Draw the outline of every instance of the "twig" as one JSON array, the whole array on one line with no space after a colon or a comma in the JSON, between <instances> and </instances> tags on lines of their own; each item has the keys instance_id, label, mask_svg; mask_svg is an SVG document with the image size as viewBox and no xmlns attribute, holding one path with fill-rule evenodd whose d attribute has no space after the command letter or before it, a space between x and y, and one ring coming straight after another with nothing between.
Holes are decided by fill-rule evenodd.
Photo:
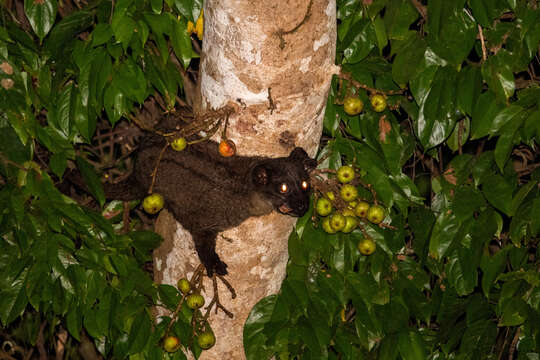
<instances>
[{"instance_id":1,"label":"twig","mask_svg":"<svg viewBox=\"0 0 540 360\"><path fill-rule=\"evenodd\" d=\"M485 62L487 58L487 52L484 38L483 34L483 30L480 24L478 24L479 36L481 42L482 54L482 62Z\"/></svg>"},{"instance_id":2,"label":"twig","mask_svg":"<svg viewBox=\"0 0 540 360\"><path fill-rule=\"evenodd\" d=\"M33 170L33 168L32 167L28 168L26 168L23 166L17 163L12 161L5 156L1 151L0 154L0 160L6 164L9 165L11 165L20 169L24 171Z\"/></svg>"},{"instance_id":3,"label":"twig","mask_svg":"<svg viewBox=\"0 0 540 360\"><path fill-rule=\"evenodd\" d=\"M124 233L128 233L129 232L130 218L129 214L130 212L130 206L128 201L123 201L123 231Z\"/></svg>"},{"instance_id":4,"label":"twig","mask_svg":"<svg viewBox=\"0 0 540 360\"><path fill-rule=\"evenodd\" d=\"M519 339L520 331L520 327L518 327L515 334L510 346L509 351L508 360L513 360L513 356L516 348L517 343Z\"/></svg>"},{"instance_id":5,"label":"twig","mask_svg":"<svg viewBox=\"0 0 540 360\"><path fill-rule=\"evenodd\" d=\"M47 360L47 352L44 345L44 338L43 333L44 329L48 322L44 321L43 321L40 327L38 335L36 341L36 345L38 349L40 358L40 360Z\"/></svg>"},{"instance_id":6,"label":"twig","mask_svg":"<svg viewBox=\"0 0 540 360\"><path fill-rule=\"evenodd\" d=\"M372 94L394 95L398 94L402 94L406 91L402 89L398 90L388 90L384 91L379 89L373 88L370 87L357 81L353 78L351 73L342 72L336 76L341 79L344 79L351 83L354 87L359 88L361 88L367 91Z\"/></svg>"},{"instance_id":7,"label":"twig","mask_svg":"<svg viewBox=\"0 0 540 360\"><path fill-rule=\"evenodd\" d=\"M464 125L463 120L459 122L458 129L458 154L461 155L462 155L462 148L461 139L464 129Z\"/></svg>"},{"instance_id":8,"label":"twig","mask_svg":"<svg viewBox=\"0 0 540 360\"><path fill-rule=\"evenodd\" d=\"M416 9L420 14L425 21L427 21L427 8L418 0L411 0L411 2Z\"/></svg>"}]
</instances>

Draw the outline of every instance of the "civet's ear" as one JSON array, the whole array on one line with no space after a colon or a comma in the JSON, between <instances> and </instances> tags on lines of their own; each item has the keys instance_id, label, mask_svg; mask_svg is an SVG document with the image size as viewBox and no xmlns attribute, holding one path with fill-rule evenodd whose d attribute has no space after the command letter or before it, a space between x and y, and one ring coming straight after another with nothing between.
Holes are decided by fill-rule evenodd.
<instances>
[{"instance_id":1,"label":"civet's ear","mask_svg":"<svg viewBox=\"0 0 540 360\"><path fill-rule=\"evenodd\" d=\"M261 185L267 185L269 181L270 176L269 171L264 165L258 165L253 169L252 176L252 180L254 184Z\"/></svg>"},{"instance_id":2,"label":"civet's ear","mask_svg":"<svg viewBox=\"0 0 540 360\"><path fill-rule=\"evenodd\" d=\"M302 162L305 171L309 173L317 167L317 161L314 159L310 158L303 148L299 147L297 147L290 153L289 158L292 160L297 160Z\"/></svg>"}]
</instances>

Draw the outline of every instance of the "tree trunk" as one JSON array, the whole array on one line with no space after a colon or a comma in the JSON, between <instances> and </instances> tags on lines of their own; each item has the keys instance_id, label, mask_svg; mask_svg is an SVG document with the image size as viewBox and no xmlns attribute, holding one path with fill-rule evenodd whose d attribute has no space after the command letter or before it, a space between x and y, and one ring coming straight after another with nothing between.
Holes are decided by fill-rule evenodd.
<instances>
[{"instance_id":1,"label":"tree trunk","mask_svg":"<svg viewBox=\"0 0 540 360\"><path fill-rule=\"evenodd\" d=\"M227 137L236 143L238 153L242 155L285 156L296 146L301 146L311 155L315 154L321 134L326 102L332 76L338 69L334 64L336 37L335 0L300 0L240 1L206 0L204 6L205 29L200 70L201 111L220 108L230 101L240 103L240 112L229 119ZM236 290L237 298L232 300L227 289L220 284L219 293L222 304L235 314L231 320L221 311L210 316L210 322L217 339L216 346L203 353L200 359L244 359L242 336L243 325L251 309L261 298L277 292L284 277L288 257L287 240L296 219L274 212L270 215L249 219L238 227L227 231L217 238L217 253L228 265L228 280ZM178 278L191 275L199 262L189 235L170 215L163 213L155 226L164 237L164 243L154 254L156 282L175 284ZM213 296L211 281L206 279L205 287L207 300Z\"/></svg>"}]
</instances>

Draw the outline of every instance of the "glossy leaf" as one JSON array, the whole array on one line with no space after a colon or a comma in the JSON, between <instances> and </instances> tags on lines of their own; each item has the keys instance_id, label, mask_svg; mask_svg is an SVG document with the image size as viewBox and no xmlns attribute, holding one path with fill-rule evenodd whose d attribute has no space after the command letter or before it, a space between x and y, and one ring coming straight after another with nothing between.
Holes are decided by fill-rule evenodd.
<instances>
[{"instance_id":1,"label":"glossy leaf","mask_svg":"<svg viewBox=\"0 0 540 360\"><path fill-rule=\"evenodd\" d=\"M357 22L349 32L350 36L348 35L346 39L342 43L347 44L343 51L343 53L347 63L356 63L364 59L375 46L376 41L376 34L371 22L362 20L362 21Z\"/></svg>"},{"instance_id":2,"label":"glossy leaf","mask_svg":"<svg viewBox=\"0 0 540 360\"><path fill-rule=\"evenodd\" d=\"M454 214L442 213L438 216L433 228L429 245L429 253L437 259L441 259L452 245L455 239L455 237L459 229L460 224L457 218Z\"/></svg>"},{"instance_id":3,"label":"glossy leaf","mask_svg":"<svg viewBox=\"0 0 540 360\"><path fill-rule=\"evenodd\" d=\"M511 211L511 207L513 188L502 176L498 175L494 175L485 178L482 188L482 191L489 203L499 210L509 215Z\"/></svg>"},{"instance_id":4,"label":"glossy leaf","mask_svg":"<svg viewBox=\"0 0 540 360\"><path fill-rule=\"evenodd\" d=\"M482 75L484 80L492 91L494 91L498 98L501 102L505 101L514 94L515 88L515 83L514 76L511 70L511 64L507 63L504 58L495 56L493 57L489 57L487 61L482 65Z\"/></svg>"},{"instance_id":5,"label":"glossy leaf","mask_svg":"<svg viewBox=\"0 0 540 360\"><path fill-rule=\"evenodd\" d=\"M392 65L392 74L393 78L400 86L404 86L408 81L416 77L422 68L420 66L425 54L426 44L424 40L414 34L406 40L404 40L405 44L401 49L401 50L396 56Z\"/></svg>"},{"instance_id":6,"label":"glossy leaf","mask_svg":"<svg viewBox=\"0 0 540 360\"><path fill-rule=\"evenodd\" d=\"M460 111L472 116L474 107L477 103L482 91L483 82L482 81L482 75L480 69L476 67L469 66L460 71L459 75L458 86L459 90L457 94L457 103Z\"/></svg>"},{"instance_id":7,"label":"glossy leaf","mask_svg":"<svg viewBox=\"0 0 540 360\"><path fill-rule=\"evenodd\" d=\"M497 330L496 325L489 321L479 320L469 325L463 335L463 340L460 347L460 351L464 354L469 354L471 359L481 357L491 352L496 338Z\"/></svg>"},{"instance_id":8,"label":"glossy leaf","mask_svg":"<svg viewBox=\"0 0 540 360\"><path fill-rule=\"evenodd\" d=\"M68 44L76 39L76 35L85 30L92 25L93 16L90 11L77 11L65 17L54 26L46 41L45 45L51 52L57 56L60 56L61 52L66 50Z\"/></svg>"},{"instance_id":9,"label":"glossy leaf","mask_svg":"<svg viewBox=\"0 0 540 360\"><path fill-rule=\"evenodd\" d=\"M131 354L137 353L143 350L147 343L151 334L151 328L152 324L146 313L142 313L134 317L133 322L130 329L128 340L128 353Z\"/></svg>"},{"instance_id":10,"label":"glossy leaf","mask_svg":"<svg viewBox=\"0 0 540 360\"><path fill-rule=\"evenodd\" d=\"M387 5L384 20L389 39L404 40L409 33L409 26L417 19L419 15L410 2L403 0L391 0Z\"/></svg>"},{"instance_id":11,"label":"glossy leaf","mask_svg":"<svg viewBox=\"0 0 540 360\"><path fill-rule=\"evenodd\" d=\"M16 278L11 279L9 287L4 287L0 292L0 319L3 325L6 326L16 319L17 317L21 315L27 305L28 301L25 291L25 283L26 271L22 271Z\"/></svg>"},{"instance_id":12,"label":"glossy leaf","mask_svg":"<svg viewBox=\"0 0 540 360\"><path fill-rule=\"evenodd\" d=\"M53 26L56 18L57 8L57 2L54 0L43 0L39 1L33 0L24 0L24 10L32 28L36 35L42 40L49 32Z\"/></svg>"},{"instance_id":13,"label":"glossy leaf","mask_svg":"<svg viewBox=\"0 0 540 360\"><path fill-rule=\"evenodd\" d=\"M265 325L270 319L278 296L274 295L265 298L260 301L254 306L249 315L244 326L244 347L247 359L257 359L266 358L272 355L273 352L265 346L267 340L263 330Z\"/></svg>"},{"instance_id":14,"label":"glossy leaf","mask_svg":"<svg viewBox=\"0 0 540 360\"><path fill-rule=\"evenodd\" d=\"M507 255L509 248L508 247L499 251L492 256L485 254L482 256L481 263L481 268L484 274L482 281L482 289L486 297L490 297L490 290L496 278L503 270L506 263Z\"/></svg>"},{"instance_id":15,"label":"glossy leaf","mask_svg":"<svg viewBox=\"0 0 540 360\"><path fill-rule=\"evenodd\" d=\"M421 338L417 332L413 331L403 332L398 335L398 346L399 352L401 356L404 360L419 360L426 359L426 353L425 348L422 342Z\"/></svg>"},{"instance_id":16,"label":"glossy leaf","mask_svg":"<svg viewBox=\"0 0 540 360\"><path fill-rule=\"evenodd\" d=\"M470 4L472 11L473 15L478 22L485 27L491 27L494 19L501 15L506 6L505 2L502 0L470 0Z\"/></svg>"},{"instance_id":17,"label":"glossy leaf","mask_svg":"<svg viewBox=\"0 0 540 360\"><path fill-rule=\"evenodd\" d=\"M429 46L433 49L435 53L453 64L458 65L466 58L473 46L477 32L477 28L474 20L465 9L464 10L458 1L428 1L428 8L429 9L428 16L427 29L428 35L427 40Z\"/></svg>"},{"instance_id":18,"label":"glossy leaf","mask_svg":"<svg viewBox=\"0 0 540 360\"><path fill-rule=\"evenodd\" d=\"M518 131L524 122L527 116L527 112L520 112L509 122L502 126L500 130L500 135L497 141L494 153L496 163L501 171L503 172L506 163L510 156L512 149L513 145L520 140L516 139Z\"/></svg>"},{"instance_id":19,"label":"glossy leaf","mask_svg":"<svg viewBox=\"0 0 540 360\"><path fill-rule=\"evenodd\" d=\"M470 121L468 117L466 117L462 120L457 122L449 137L446 142L446 143L451 150L455 152L466 143L469 137L470 133Z\"/></svg>"},{"instance_id":20,"label":"glossy leaf","mask_svg":"<svg viewBox=\"0 0 540 360\"><path fill-rule=\"evenodd\" d=\"M101 207L105 201L105 196L101 182L99 177L96 173L95 170L87 161L80 157L77 157L77 165L82 175L85 182L93 196L97 199Z\"/></svg>"},{"instance_id":21,"label":"glossy leaf","mask_svg":"<svg viewBox=\"0 0 540 360\"><path fill-rule=\"evenodd\" d=\"M177 21L172 21L172 34L171 38L174 51L177 57L183 62L184 68L188 67L191 60L195 54L193 53L190 36L187 32L187 22L181 19Z\"/></svg>"},{"instance_id":22,"label":"glossy leaf","mask_svg":"<svg viewBox=\"0 0 540 360\"><path fill-rule=\"evenodd\" d=\"M415 123L415 131L423 147L430 148L443 142L449 136L455 125L456 121L456 96L457 88L456 75L455 71L448 67L437 70L426 97L422 104L418 118Z\"/></svg>"}]
</instances>

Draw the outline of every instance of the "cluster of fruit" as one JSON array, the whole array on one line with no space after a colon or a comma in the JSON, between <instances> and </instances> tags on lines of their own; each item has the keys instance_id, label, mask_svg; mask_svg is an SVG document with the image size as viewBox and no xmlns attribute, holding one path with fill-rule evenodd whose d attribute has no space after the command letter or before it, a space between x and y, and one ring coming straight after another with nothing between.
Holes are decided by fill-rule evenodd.
<instances>
[{"instance_id":1,"label":"cluster of fruit","mask_svg":"<svg viewBox=\"0 0 540 360\"><path fill-rule=\"evenodd\" d=\"M177 284L179 290L185 297L185 304L191 309L195 311L199 310L205 303L204 297L198 293L192 292L191 283L185 278L181 278ZM201 349L206 350L212 347L216 341L215 335L210 330L206 329L197 335L197 343ZM166 352L176 352L180 347L180 341L176 336L168 335L163 342L163 347Z\"/></svg>"},{"instance_id":2,"label":"cluster of fruit","mask_svg":"<svg viewBox=\"0 0 540 360\"><path fill-rule=\"evenodd\" d=\"M385 217L385 209L379 205L373 203L373 205L366 201L358 199L358 190L356 186L350 183L355 179L355 171L350 165L344 165L339 168L337 172L337 178L339 182L339 200L331 190L327 192L317 200L315 207L316 212L322 219L322 229L329 234L333 234L338 232L349 233L361 226L360 221L366 220L374 224L380 224ZM363 230L364 238L358 245L360 252L365 255L369 255L375 251L375 244L371 238L365 235Z\"/></svg>"},{"instance_id":3,"label":"cluster of fruit","mask_svg":"<svg viewBox=\"0 0 540 360\"><path fill-rule=\"evenodd\" d=\"M364 105L360 98L356 97L347 96L344 100L344 111L349 115L353 116L357 115L362 112ZM385 96L380 94L375 94L370 97L370 102L372 107L375 112L383 112L387 105Z\"/></svg>"}]
</instances>

